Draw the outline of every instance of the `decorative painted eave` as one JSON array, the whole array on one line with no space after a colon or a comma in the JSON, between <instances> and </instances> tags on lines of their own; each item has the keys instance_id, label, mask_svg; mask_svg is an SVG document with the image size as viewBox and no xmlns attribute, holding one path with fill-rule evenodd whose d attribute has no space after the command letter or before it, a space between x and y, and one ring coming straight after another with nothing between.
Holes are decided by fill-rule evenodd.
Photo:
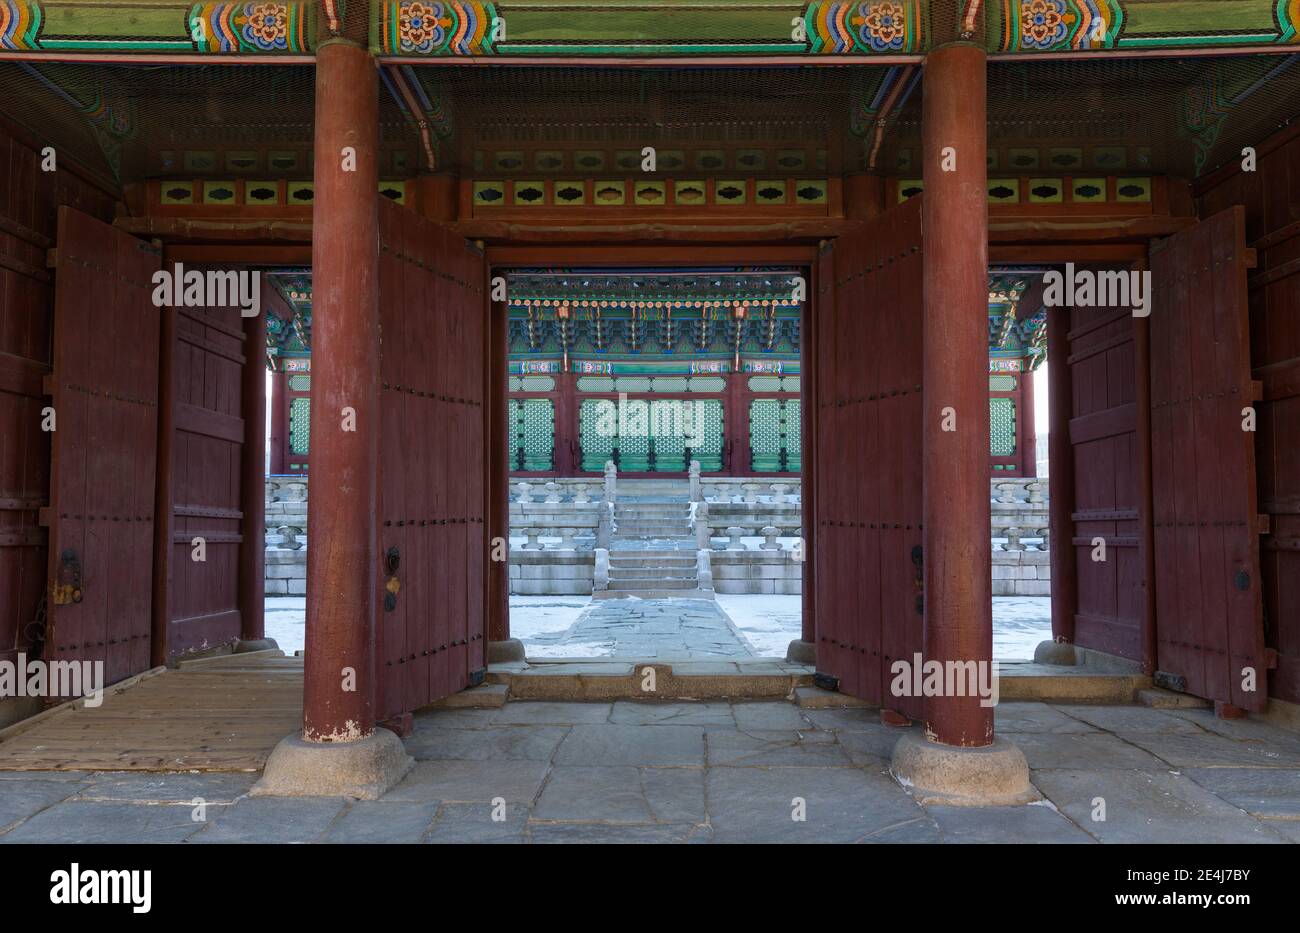
<instances>
[{"instance_id":1,"label":"decorative painted eave","mask_svg":"<svg viewBox=\"0 0 1300 933\"><path fill-rule=\"evenodd\" d=\"M286 0L282 2L215 2L189 3L172 0L137 0L125 8L116 0L0 0L0 51L196 55L253 55L270 57L307 54L312 51L317 5L309 0Z\"/></svg>"},{"instance_id":2,"label":"decorative painted eave","mask_svg":"<svg viewBox=\"0 0 1300 933\"><path fill-rule=\"evenodd\" d=\"M928 52L936 33L969 32L970 23L935 24L938 9L964 20L979 2L933 4L925 0L675 0L388 0L371 6L370 42L375 54L412 59L446 57L537 57L578 60L605 57L803 57L813 60L915 58ZM125 8L114 0L0 0L0 52L164 54L200 57L230 55L275 56L311 54L317 34L339 31L339 0L187 3L174 0L138 0ZM1003 55L1257 48L1300 45L1300 0L983 0L988 51Z\"/></svg>"}]
</instances>

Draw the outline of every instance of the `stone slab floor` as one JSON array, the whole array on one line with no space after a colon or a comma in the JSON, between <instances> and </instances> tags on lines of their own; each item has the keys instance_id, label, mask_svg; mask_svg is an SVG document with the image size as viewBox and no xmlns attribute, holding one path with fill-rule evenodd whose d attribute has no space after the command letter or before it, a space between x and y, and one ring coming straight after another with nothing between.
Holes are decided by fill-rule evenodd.
<instances>
[{"instance_id":1,"label":"stone slab floor","mask_svg":"<svg viewBox=\"0 0 1300 933\"><path fill-rule=\"evenodd\" d=\"M380 800L248 798L256 774L40 773L0 772L0 842L271 842L730 843L735 842L1300 843L1300 735L1255 722L1217 720L1210 711L1007 703L997 709L998 730L1023 747L1044 802L1020 808L967 809L918 805L887 773L888 756L901 731L881 725L875 709L803 710L787 702L558 703L513 701L500 709L432 710L419 713L406 746L418 763L407 778Z\"/></svg>"}]
</instances>

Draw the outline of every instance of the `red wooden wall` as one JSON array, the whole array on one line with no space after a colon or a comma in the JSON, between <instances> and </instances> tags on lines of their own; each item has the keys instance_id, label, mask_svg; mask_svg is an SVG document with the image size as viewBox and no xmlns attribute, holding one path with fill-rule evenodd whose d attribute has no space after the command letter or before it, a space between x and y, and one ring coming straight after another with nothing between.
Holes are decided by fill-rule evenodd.
<instances>
[{"instance_id":1,"label":"red wooden wall","mask_svg":"<svg viewBox=\"0 0 1300 933\"><path fill-rule=\"evenodd\" d=\"M180 307L164 309L158 488L158 554L156 571L161 581L154 591L154 656L159 663L184 652L228 643L240 636L239 555L247 534L250 546L262 546L263 528L245 528L241 502L241 461L245 436L242 371L245 364L244 325L239 307ZM194 538L204 539L205 560L194 560ZM261 348L253 347L254 364L259 365Z\"/></svg>"},{"instance_id":2,"label":"red wooden wall","mask_svg":"<svg viewBox=\"0 0 1300 933\"><path fill-rule=\"evenodd\" d=\"M1129 308L1069 308L1068 356L1072 401L1068 426L1073 456L1074 490L1053 485L1052 496L1070 496L1071 530L1058 538L1072 550L1078 588L1074 624L1075 644L1136 660L1142 660L1145 595L1141 528L1145 506L1141 495L1135 319ZM1106 560L1093 560L1094 539L1104 539Z\"/></svg>"},{"instance_id":3,"label":"red wooden wall","mask_svg":"<svg viewBox=\"0 0 1300 933\"><path fill-rule=\"evenodd\" d=\"M105 221L112 217L114 197L63 168L56 172L41 172L39 148L0 127L0 661L11 661L17 652L28 648L35 633L30 624L37 616L46 581L46 530L38 525L38 509L48 503L50 436L41 430L41 410L50 402L42 393L42 377L49 373L52 361L53 277L46 268L46 251L54 246L58 205L68 205Z\"/></svg>"},{"instance_id":4,"label":"red wooden wall","mask_svg":"<svg viewBox=\"0 0 1300 933\"><path fill-rule=\"evenodd\" d=\"M1238 168L1210 178L1199 189L1199 213L1205 218L1237 203L1245 207L1245 243L1257 251L1257 266L1248 280L1252 378L1263 382L1263 399L1254 405L1258 414L1256 446L1259 510L1268 516L1269 532L1260 538L1265 643L1277 652L1277 667L1270 674L1270 695L1291 702L1300 702L1300 127L1294 126L1257 145L1258 170L1244 173Z\"/></svg>"}]
</instances>

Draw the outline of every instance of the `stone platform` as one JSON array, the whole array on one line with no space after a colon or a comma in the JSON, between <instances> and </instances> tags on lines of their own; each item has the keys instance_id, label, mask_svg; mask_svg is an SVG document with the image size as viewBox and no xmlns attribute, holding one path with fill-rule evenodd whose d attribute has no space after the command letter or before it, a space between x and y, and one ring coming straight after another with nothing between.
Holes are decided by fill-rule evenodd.
<instances>
[{"instance_id":1,"label":"stone platform","mask_svg":"<svg viewBox=\"0 0 1300 933\"><path fill-rule=\"evenodd\" d=\"M1007 702L997 709L998 731L1024 750L1042 805L968 809L920 804L887 773L889 757L903 729L882 725L875 709L802 709L788 702L617 702L584 703L512 702L497 708L420 711L404 747L418 762L402 782L375 802L333 798L254 798L247 795L258 774L59 772L0 773L0 842L239 842L768 843L858 842L871 843L1300 843L1300 736L1251 720L1218 720L1209 711ZM194 798L207 802L200 815Z\"/></svg>"}]
</instances>

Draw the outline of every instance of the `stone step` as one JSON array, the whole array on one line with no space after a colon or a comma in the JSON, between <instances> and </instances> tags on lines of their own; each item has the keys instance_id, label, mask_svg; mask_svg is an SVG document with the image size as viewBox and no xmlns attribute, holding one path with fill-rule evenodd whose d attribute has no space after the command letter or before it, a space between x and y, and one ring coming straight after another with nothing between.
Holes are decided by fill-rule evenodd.
<instances>
[{"instance_id":1,"label":"stone step","mask_svg":"<svg viewBox=\"0 0 1300 933\"><path fill-rule=\"evenodd\" d=\"M811 684L813 674L804 668L763 659L754 661L630 662L531 662L520 669L515 665L490 666L487 681L510 686L510 699L563 701L584 700L645 699L644 680L646 666L656 669L656 699L787 699L796 688Z\"/></svg>"},{"instance_id":2,"label":"stone step","mask_svg":"<svg viewBox=\"0 0 1300 933\"><path fill-rule=\"evenodd\" d=\"M614 548L610 550L610 561L635 557L639 559L672 558L681 558L685 556L691 556L693 560L694 549L650 548L636 548L620 549Z\"/></svg>"},{"instance_id":3,"label":"stone step","mask_svg":"<svg viewBox=\"0 0 1300 933\"><path fill-rule=\"evenodd\" d=\"M693 538L692 533L667 529L626 530L621 529L612 536L634 539L665 539L663 540Z\"/></svg>"},{"instance_id":4,"label":"stone step","mask_svg":"<svg viewBox=\"0 0 1300 933\"><path fill-rule=\"evenodd\" d=\"M470 688L448 696L431 705L441 708L502 708L508 699L509 689L508 684L496 683L485 683L479 686Z\"/></svg>"},{"instance_id":5,"label":"stone step","mask_svg":"<svg viewBox=\"0 0 1300 933\"><path fill-rule=\"evenodd\" d=\"M610 567L610 580L683 580L695 578L695 567Z\"/></svg>"},{"instance_id":6,"label":"stone step","mask_svg":"<svg viewBox=\"0 0 1300 933\"><path fill-rule=\"evenodd\" d=\"M692 535L692 530L686 527L685 523L672 523L652 524L648 523L620 524L615 534L622 535L646 536L655 535L672 537Z\"/></svg>"},{"instance_id":7,"label":"stone step","mask_svg":"<svg viewBox=\"0 0 1300 933\"><path fill-rule=\"evenodd\" d=\"M593 593L592 600L613 599L631 597L642 599L692 599L715 600L715 594L713 590L706 591L695 589L678 589L662 587L654 589L612 589Z\"/></svg>"},{"instance_id":8,"label":"stone step","mask_svg":"<svg viewBox=\"0 0 1300 933\"><path fill-rule=\"evenodd\" d=\"M615 556L611 553L610 560L611 569L641 567L695 567L697 563L696 558L687 556L655 557L648 558L639 556Z\"/></svg>"},{"instance_id":9,"label":"stone step","mask_svg":"<svg viewBox=\"0 0 1300 933\"><path fill-rule=\"evenodd\" d=\"M667 518L615 518L614 523L620 531L626 528L649 528L653 529L668 528L677 531L690 531L690 523L684 515Z\"/></svg>"},{"instance_id":10,"label":"stone step","mask_svg":"<svg viewBox=\"0 0 1300 933\"><path fill-rule=\"evenodd\" d=\"M649 588L675 589L692 588L696 586L695 574L688 576L667 576L656 574L644 575L621 575L616 577L612 575L609 580L610 589Z\"/></svg>"},{"instance_id":11,"label":"stone step","mask_svg":"<svg viewBox=\"0 0 1300 933\"><path fill-rule=\"evenodd\" d=\"M616 515L615 519L618 524L636 523L657 524L675 523L684 526L688 524L689 517L685 512L660 515Z\"/></svg>"}]
</instances>

